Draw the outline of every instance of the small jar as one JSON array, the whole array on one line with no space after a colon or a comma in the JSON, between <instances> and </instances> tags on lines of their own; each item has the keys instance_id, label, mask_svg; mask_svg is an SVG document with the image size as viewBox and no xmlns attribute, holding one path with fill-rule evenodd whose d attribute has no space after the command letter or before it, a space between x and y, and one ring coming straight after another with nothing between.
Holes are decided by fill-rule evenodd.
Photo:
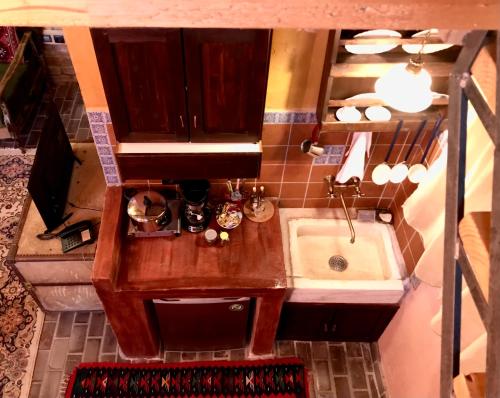
<instances>
[{"instance_id":1,"label":"small jar","mask_svg":"<svg viewBox=\"0 0 500 398\"><path fill-rule=\"evenodd\" d=\"M208 245L212 245L216 243L218 236L217 232L213 229L207 229L204 234L205 240Z\"/></svg>"},{"instance_id":2,"label":"small jar","mask_svg":"<svg viewBox=\"0 0 500 398\"><path fill-rule=\"evenodd\" d=\"M225 245L229 244L229 236L228 232L224 231L221 231L219 235L220 241L220 245L223 246L227 246Z\"/></svg>"}]
</instances>

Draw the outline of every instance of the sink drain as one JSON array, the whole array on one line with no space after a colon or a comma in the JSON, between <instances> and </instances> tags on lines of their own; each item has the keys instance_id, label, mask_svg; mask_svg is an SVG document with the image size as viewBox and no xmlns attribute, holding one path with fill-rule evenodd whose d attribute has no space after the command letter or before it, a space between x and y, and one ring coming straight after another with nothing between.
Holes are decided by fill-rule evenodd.
<instances>
[{"instance_id":1,"label":"sink drain","mask_svg":"<svg viewBox=\"0 0 500 398\"><path fill-rule=\"evenodd\" d=\"M329 263L329 267L333 270L339 272L345 271L348 265L347 261L344 257L339 255L335 255L330 257L328 263Z\"/></svg>"}]
</instances>

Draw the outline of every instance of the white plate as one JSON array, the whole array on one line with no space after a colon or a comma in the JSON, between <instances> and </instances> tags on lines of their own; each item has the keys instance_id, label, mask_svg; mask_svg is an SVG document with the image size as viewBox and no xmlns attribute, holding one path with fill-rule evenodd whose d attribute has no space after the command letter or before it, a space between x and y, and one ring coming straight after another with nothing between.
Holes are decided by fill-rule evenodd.
<instances>
[{"instance_id":1,"label":"white plate","mask_svg":"<svg viewBox=\"0 0 500 398\"><path fill-rule=\"evenodd\" d=\"M357 45L346 45L345 48L348 52L355 54L377 54L386 52L391 50L397 46L397 44L365 44L361 45L355 44ZM400 38L401 34L397 31L382 29L377 30L372 30L360 33L354 36L354 38L367 38L376 36L381 37L396 37Z\"/></svg>"},{"instance_id":2,"label":"white plate","mask_svg":"<svg viewBox=\"0 0 500 398\"><path fill-rule=\"evenodd\" d=\"M444 93L432 92L432 97L433 99L444 98L449 98L449 95Z\"/></svg>"},{"instance_id":3,"label":"white plate","mask_svg":"<svg viewBox=\"0 0 500 398\"><path fill-rule=\"evenodd\" d=\"M372 107L368 107L365 111L366 118L371 121L387 121L391 119L391 112L386 108L382 106L370 106Z\"/></svg>"},{"instance_id":4,"label":"white plate","mask_svg":"<svg viewBox=\"0 0 500 398\"><path fill-rule=\"evenodd\" d=\"M339 121L346 122L357 122L361 120L361 113L355 108L357 107L348 106L350 107L345 107L339 108L336 112L336 116Z\"/></svg>"},{"instance_id":5,"label":"white plate","mask_svg":"<svg viewBox=\"0 0 500 398\"><path fill-rule=\"evenodd\" d=\"M444 50L449 48L453 46L453 44L425 44L425 45L422 51L423 54L428 54ZM402 46L403 50L408 53L413 54L418 54L422 47L422 44L406 44ZM425 37L429 30L425 30L412 35L412 37ZM439 29L430 29L430 37L438 37Z\"/></svg>"}]
</instances>

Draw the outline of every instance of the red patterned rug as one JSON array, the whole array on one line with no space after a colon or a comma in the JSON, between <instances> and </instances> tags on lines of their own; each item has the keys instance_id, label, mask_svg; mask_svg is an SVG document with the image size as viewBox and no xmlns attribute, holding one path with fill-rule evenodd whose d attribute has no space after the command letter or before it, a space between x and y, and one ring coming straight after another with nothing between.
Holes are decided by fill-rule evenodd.
<instances>
[{"instance_id":1,"label":"red patterned rug","mask_svg":"<svg viewBox=\"0 0 500 398\"><path fill-rule=\"evenodd\" d=\"M282 358L278 359L234 362L228 361L193 362L166 364L87 363L81 364L73 370L65 398L108 397L245 397L308 398L307 375L302 361L296 358Z\"/></svg>"}]
</instances>

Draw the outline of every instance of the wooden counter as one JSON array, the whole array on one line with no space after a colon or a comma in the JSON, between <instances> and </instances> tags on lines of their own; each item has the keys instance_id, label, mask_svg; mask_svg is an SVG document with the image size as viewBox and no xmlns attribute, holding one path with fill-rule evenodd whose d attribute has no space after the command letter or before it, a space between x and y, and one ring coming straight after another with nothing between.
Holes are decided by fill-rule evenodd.
<instances>
[{"instance_id":1,"label":"wooden counter","mask_svg":"<svg viewBox=\"0 0 500 398\"><path fill-rule=\"evenodd\" d=\"M105 198L104 212L92 278L123 352L127 355L137 357L156 356L159 350L159 340L151 300L155 298L216 297L256 297L256 304L250 348L252 353L259 355L271 353L286 287L286 281L278 210L269 222L258 224L244 219L241 225L230 233L230 244L224 247L210 247L205 244L202 235L185 232L178 238L127 238L125 232L128 220L125 210L126 205L121 187L108 187Z\"/></svg>"}]
</instances>

